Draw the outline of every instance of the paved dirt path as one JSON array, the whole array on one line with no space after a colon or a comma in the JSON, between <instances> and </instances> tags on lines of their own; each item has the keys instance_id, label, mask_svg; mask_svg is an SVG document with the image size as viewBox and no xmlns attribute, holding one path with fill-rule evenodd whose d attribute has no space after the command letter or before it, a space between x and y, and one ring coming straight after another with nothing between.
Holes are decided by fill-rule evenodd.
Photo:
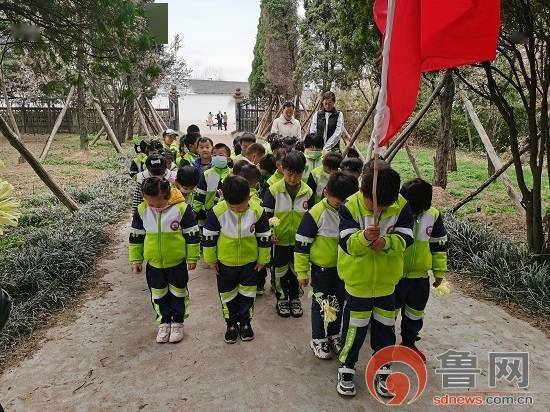
<instances>
[{"instance_id":1,"label":"paved dirt path","mask_svg":"<svg viewBox=\"0 0 550 412\"><path fill-rule=\"evenodd\" d=\"M39 349L19 365L0 376L0 401L8 411L113 410L306 410L375 410L384 409L369 394L363 381L363 372L370 355L369 347L364 347L358 367L358 395L353 399L341 399L336 392L336 360L322 361L314 358L308 346L309 332L309 308L302 319L281 319L275 315L273 294L269 293L257 299L254 327L257 338L251 342L228 345L223 342L224 324L221 316L213 272L201 265L190 275L191 315L186 323L184 341L176 345L154 343L156 331L144 276L129 274L126 247L128 225L122 224L113 239L112 256L100 262L98 269L107 273L102 279L110 288L103 296L88 301L80 307L75 320L48 330ZM550 342L542 333L525 322L512 317L499 308L472 299L456 291L446 300L431 298L421 345L428 357L428 387L420 400L406 409L416 411L433 410L432 396L442 394L440 379L433 371L440 363L433 357L449 349L474 351L479 357L483 376L478 377L478 390L487 389L487 351L528 351L530 355L530 393L536 400L532 410L548 410L550 403ZM475 409L453 407L452 410L471 410ZM501 384L497 389L506 390Z\"/></svg>"}]
</instances>

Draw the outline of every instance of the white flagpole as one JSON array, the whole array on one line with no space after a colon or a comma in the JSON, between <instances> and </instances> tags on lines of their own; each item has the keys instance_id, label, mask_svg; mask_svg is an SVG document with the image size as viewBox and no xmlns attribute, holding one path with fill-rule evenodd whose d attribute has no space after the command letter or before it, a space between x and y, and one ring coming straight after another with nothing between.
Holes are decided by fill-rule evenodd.
<instances>
[{"instance_id":1,"label":"white flagpole","mask_svg":"<svg viewBox=\"0 0 550 412\"><path fill-rule=\"evenodd\" d=\"M382 137L386 135L389 124L389 119L391 114L387 105L387 92L389 61L389 56L395 11L396 4L398 0L388 0L387 16L384 41L383 45L382 58L381 86L377 103L373 130L371 138L371 144L369 144L369 150L371 146L374 153L374 165L373 188L372 198L374 209L375 224L377 224L379 215L378 210L377 193L378 167L378 163L380 152L379 143ZM368 155L367 159L370 159L370 155Z\"/></svg>"}]
</instances>

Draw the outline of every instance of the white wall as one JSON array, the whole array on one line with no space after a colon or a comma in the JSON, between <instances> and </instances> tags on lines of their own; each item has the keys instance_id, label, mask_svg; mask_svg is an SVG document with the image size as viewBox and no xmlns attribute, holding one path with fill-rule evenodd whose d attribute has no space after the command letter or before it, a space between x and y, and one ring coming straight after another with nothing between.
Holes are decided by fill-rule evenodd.
<instances>
[{"instance_id":1,"label":"white wall","mask_svg":"<svg viewBox=\"0 0 550 412\"><path fill-rule=\"evenodd\" d=\"M208 114L211 111L214 117L214 124L216 121L215 115L219 110L227 112L228 116L228 131L232 131L236 129L235 108L235 99L230 95L190 95L181 96L179 100L179 111L180 131L185 131L190 124L197 124L201 130L206 130L206 122ZM155 108L168 108L168 101L167 97L159 95L153 99L152 103Z\"/></svg>"}]
</instances>

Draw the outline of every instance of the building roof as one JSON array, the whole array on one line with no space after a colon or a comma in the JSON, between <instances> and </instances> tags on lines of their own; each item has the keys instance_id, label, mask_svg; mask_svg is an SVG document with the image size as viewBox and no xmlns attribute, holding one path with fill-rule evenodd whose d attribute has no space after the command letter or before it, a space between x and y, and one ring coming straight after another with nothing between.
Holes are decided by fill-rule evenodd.
<instances>
[{"instance_id":1,"label":"building roof","mask_svg":"<svg viewBox=\"0 0 550 412\"><path fill-rule=\"evenodd\" d=\"M216 95L233 95L238 87L244 95L248 95L249 91L249 86L247 82L226 81L210 80L206 80L190 79L188 82L188 90L187 94Z\"/></svg>"}]
</instances>

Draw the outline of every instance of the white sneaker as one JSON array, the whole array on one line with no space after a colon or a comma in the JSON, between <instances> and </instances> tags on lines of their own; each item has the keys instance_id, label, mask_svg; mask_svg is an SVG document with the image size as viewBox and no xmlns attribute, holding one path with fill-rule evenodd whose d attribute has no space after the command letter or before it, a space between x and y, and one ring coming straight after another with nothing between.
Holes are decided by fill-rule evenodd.
<instances>
[{"instance_id":1,"label":"white sneaker","mask_svg":"<svg viewBox=\"0 0 550 412\"><path fill-rule=\"evenodd\" d=\"M183 338L183 323L171 323L170 328L170 333L169 342L171 343L175 343L180 342Z\"/></svg>"},{"instance_id":2,"label":"white sneaker","mask_svg":"<svg viewBox=\"0 0 550 412\"><path fill-rule=\"evenodd\" d=\"M330 359L332 356L329 345L328 339L312 339L310 342L310 346L315 356L320 359Z\"/></svg>"},{"instance_id":3,"label":"white sneaker","mask_svg":"<svg viewBox=\"0 0 550 412\"><path fill-rule=\"evenodd\" d=\"M344 396L356 396L356 391L354 381L355 370L344 366L341 366L338 370L338 377L337 392Z\"/></svg>"},{"instance_id":4,"label":"white sneaker","mask_svg":"<svg viewBox=\"0 0 550 412\"><path fill-rule=\"evenodd\" d=\"M166 343L169 341L170 337L170 324L166 323L164 323L159 325L156 340L157 343Z\"/></svg>"}]
</instances>

